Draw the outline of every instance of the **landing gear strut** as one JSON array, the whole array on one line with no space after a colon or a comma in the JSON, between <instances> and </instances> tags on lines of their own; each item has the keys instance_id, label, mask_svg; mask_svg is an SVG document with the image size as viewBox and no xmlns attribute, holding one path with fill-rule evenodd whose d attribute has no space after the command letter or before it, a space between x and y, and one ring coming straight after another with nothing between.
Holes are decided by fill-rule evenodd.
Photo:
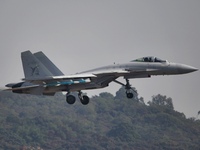
<instances>
[{"instance_id":1,"label":"landing gear strut","mask_svg":"<svg viewBox=\"0 0 200 150\"><path fill-rule=\"evenodd\" d=\"M128 99L130 99L134 97L134 95L133 92L136 93L136 91L132 88L128 79L125 79L126 80L126 84L124 84L116 80L113 81L125 87L126 90L126 95ZM132 92L132 91L134 91Z\"/></svg>"}]
</instances>

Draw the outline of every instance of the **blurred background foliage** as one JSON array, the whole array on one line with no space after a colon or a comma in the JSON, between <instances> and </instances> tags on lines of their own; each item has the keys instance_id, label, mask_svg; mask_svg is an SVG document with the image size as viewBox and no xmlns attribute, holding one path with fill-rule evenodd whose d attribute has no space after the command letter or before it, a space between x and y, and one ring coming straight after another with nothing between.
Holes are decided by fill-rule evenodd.
<instances>
[{"instance_id":1,"label":"blurred background foliage","mask_svg":"<svg viewBox=\"0 0 200 150\"><path fill-rule=\"evenodd\" d=\"M0 149L53 149L65 150L66 149L75 149L79 150L92 149L131 149L142 150L157 149L161 150L168 149L200 149L200 120L193 118L186 118L184 114L174 110L172 99L168 97L159 94L151 97L153 98L146 105L143 99L136 94L134 99L127 99L123 88L121 88L116 92L116 96L106 92L101 93L97 96L91 97L90 103L85 106L77 101L74 105L70 105L65 102L65 96L59 92L53 97L14 94L10 92L0 92Z\"/></svg>"}]
</instances>

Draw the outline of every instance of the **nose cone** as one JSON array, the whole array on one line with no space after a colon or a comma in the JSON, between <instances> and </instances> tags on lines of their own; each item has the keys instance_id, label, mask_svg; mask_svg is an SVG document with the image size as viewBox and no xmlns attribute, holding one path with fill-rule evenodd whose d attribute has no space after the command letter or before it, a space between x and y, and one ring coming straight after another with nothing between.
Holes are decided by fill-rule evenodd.
<instances>
[{"instance_id":1,"label":"nose cone","mask_svg":"<svg viewBox=\"0 0 200 150\"><path fill-rule=\"evenodd\" d=\"M180 74L189 73L199 70L197 68L190 66L182 64L179 64L178 67L178 71Z\"/></svg>"}]
</instances>

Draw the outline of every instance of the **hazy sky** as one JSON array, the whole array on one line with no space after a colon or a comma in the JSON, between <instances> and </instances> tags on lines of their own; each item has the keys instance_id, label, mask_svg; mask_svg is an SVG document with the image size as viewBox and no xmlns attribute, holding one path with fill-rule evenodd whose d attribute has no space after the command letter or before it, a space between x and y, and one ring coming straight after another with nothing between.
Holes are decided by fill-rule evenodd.
<instances>
[{"instance_id":1,"label":"hazy sky","mask_svg":"<svg viewBox=\"0 0 200 150\"><path fill-rule=\"evenodd\" d=\"M66 74L70 74L114 63L118 63L127 62L136 58L147 56L156 56L169 61L183 63L200 69L200 1L198 0L109 0L103 0L99 1L95 0L31 0L0 0L0 58L1 78L0 85L3 86L8 83L21 81L19 80L24 77L20 56L21 51L30 50L33 52L42 51ZM151 100L151 96L158 94L166 95L172 98L176 110L184 113L188 117L196 117L197 113L200 109L200 71L194 73L177 76L157 76L147 79L137 79L131 80L131 84L138 90L139 96L143 96L146 102ZM87 91L88 95L94 95L100 92L111 92L113 95L121 86L113 82L109 87L99 90Z\"/></svg>"}]
</instances>

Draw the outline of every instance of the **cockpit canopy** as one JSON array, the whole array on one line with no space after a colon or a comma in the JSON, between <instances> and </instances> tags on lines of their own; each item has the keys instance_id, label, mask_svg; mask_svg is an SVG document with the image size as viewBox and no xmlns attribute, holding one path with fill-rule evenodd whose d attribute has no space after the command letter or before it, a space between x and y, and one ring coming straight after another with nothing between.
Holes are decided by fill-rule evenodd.
<instances>
[{"instance_id":1,"label":"cockpit canopy","mask_svg":"<svg viewBox=\"0 0 200 150\"><path fill-rule=\"evenodd\" d=\"M159 58L152 56L148 57L144 57L130 61L133 62L159 62L163 63L167 62L167 60L163 60Z\"/></svg>"}]
</instances>

